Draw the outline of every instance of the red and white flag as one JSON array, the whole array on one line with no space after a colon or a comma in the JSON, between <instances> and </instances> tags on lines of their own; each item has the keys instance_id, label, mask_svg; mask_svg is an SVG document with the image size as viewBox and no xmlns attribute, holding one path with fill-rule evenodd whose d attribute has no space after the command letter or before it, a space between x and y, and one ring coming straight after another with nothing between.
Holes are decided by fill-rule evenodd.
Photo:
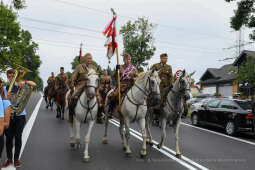
<instances>
[{"instance_id":1,"label":"red and white flag","mask_svg":"<svg viewBox=\"0 0 255 170\"><path fill-rule=\"evenodd\" d=\"M107 46L107 57L109 60L109 62L112 56L113 56L118 45L116 41L115 42L116 36L116 23L115 25L116 19L118 17L114 16L110 23L107 25L103 32L103 33L106 37L107 39L104 45L106 48Z\"/></svg>"}]
</instances>

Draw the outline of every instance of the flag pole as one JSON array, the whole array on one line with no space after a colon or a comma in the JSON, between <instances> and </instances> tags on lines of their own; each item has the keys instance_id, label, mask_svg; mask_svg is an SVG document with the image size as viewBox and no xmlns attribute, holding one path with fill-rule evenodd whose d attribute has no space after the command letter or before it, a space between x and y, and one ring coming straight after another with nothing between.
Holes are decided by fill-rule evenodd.
<instances>
[{"instance_id":1,"label":"flag pole","mask_svg":"<svg viewBox=\"0 0 255 170\"><path fill-rule=\"evenodd\" d=\"M81 41L80 48L79 61L80 65L81 64L82 56L82 49L83 43Z\"/></svg>"},{"instance_id":2,"label":"flag pole","mask_svg":"<svg viewBox=\"0 0 255 170\"><path fill-rule=\"evenodd\" d=\"M119 98L118 107L118 111L121 112L121 100L120 85L120 69L119 58L118 45L115 50L116 50L117 61L117 65L116 69L117 73L118 89L118 100ZM111 10L113 14L113 16L116 16L116 13L112 7ZM116 19L114 22L114 26L116 29Z\"/></svg>"}]
</instances>

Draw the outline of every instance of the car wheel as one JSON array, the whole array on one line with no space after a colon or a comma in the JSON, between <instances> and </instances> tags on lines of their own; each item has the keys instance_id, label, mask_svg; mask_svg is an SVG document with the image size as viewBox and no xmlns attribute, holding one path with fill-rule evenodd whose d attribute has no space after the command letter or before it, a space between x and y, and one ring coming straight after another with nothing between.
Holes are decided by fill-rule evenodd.
<instances>
[{"instance_id":1,"label":"car wheel","mask_svg":"<svg viewBox=\"0 0 255 170\"><path fill-rule=\"evenodd\" d=\"M193 114L191 118L192 124L193 125L198 126L199 124L199 118L197 114Z\"/></svg>"},{"instance_id":2,"label":"car wheel","mask_svg":"<svg viewBox=\"0 0 255 170\"><path fill-rule=\"evenodd\" d=\"M231 136L235 134L236 130L236 127L233 121L229 121L226 123L225 130L225 131L227 135L231 135Z\"/></svg>"}]
</instances>

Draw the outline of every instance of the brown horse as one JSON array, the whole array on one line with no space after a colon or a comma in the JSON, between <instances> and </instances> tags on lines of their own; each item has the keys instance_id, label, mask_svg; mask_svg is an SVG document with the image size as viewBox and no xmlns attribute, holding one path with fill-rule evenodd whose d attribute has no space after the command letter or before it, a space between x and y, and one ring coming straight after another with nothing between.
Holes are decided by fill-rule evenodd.
<instances>
[{"instance_id":1,"label":"brown horse","mask_svg":"<svg viewBox=\"0 0 255 170\"><path fill-rule=\"evenodd\" d=\"M67 89L66 84L64 80L60 79L59 82L59 87L60 88L56 89L56 98L55 102L57 106L57 113L56 118L60 118L60 119L64 120L64 114L66 103L65 98L66 92L67 94L68 88Z\"/></svg>"},{"instance_id":2,"label":"brown horse","mask_svg":"<svg viewBox=\"0 0 255 170\"><path fill-rule=\"evenodd\" d=\"M49 106L50 107L52 112L53 108L53 103L55 96L55 90L54 85L55 87L55 82L53 81L51 82L49 82L48 85L45 89L45 96L44 94L46 105L47 110Z\"/></svg>"},{"instance_id":3,"label":"brown horse","mask_svg":"<svg viewBox=\"0 0 255 170\"><path fill-rule=\"evenodd\" d=\"M104 111L104 107L107 94L111 89L111 85L109 84L103 84L99 89L100 96L101 100L100 98L101 102L101 106L99 108L97 116L97 121L100 122L102 121L102 116L103 118L102 112Z\"/></svg>"}]
</instances>

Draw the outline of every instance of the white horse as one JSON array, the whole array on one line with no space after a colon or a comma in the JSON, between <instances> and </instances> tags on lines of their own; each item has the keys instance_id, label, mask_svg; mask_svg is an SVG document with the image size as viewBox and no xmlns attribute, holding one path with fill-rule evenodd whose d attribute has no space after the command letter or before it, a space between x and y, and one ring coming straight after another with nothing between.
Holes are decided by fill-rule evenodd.
<instances>
[{"instance_id":1,"label":"white horse","mask_svg":"<svg viewBox=\"0 0 255 170\"><path fill-rule=\"evenodd\" d=\"M137 121L141 129L142 133L143 140L141 153L141 157L145 157L147 155L146 150L146 136L145 121L145 117L147 113L147 98L153 96L155 100L160 100L160 91L159 87L160 81L157 71L151 70L147 72L139 74L137 79L132 87L122 99L121 112L118 111L118 107L114 108L112 115L120 120L120 125L119 130L122 142L123 147L126 151L127 156L131 156L132 153L129 144L130 132L129 128L131 122ZM103 143L106 144L107 142L107 133L109 110L108 97L112 90L107 95L105 103L105 132L103 139ZM125 136L124 133L124 124L125 126Z\"/></svg>"},{"instance_id":2,"label":"white horse","mask_svg":"<svg viewBox=\"0 0 255 170\"><path fill-rule=\"evenodd\" d=\"M88 146L90 142L90 137L93 126L96 119L96 117L98 110L98 104L96 96L96 91L98 87L99 81L99 77L97 73L96 73L94 69L90 69L88 73L88 75L85 81L86 81L86 85L79 99L75 108L75 116L73 116L73 120L72 124L69 120L70 140L70 144L72 148L76 148L76 149L80 147L80 131L81 123L86 123L90 124L88 126L87 133L85 137L85 141L84 160L85 162L89 161L90 157L88 151ZM66 96L66 101L68 96L70 92L68 92Z\"/></svg>"},{"instance_id":3,"label":"white horse","mask_svg":"<svg viewBox=\"0 0 255 170\"><path fill-rule=\"evenodd\" d=\"M158 147L159 149L163 147L165 141L166 135L166 125L167 121L169 121L175 133L176 153L176 157L181 158L181 155L179 147L179 129L181 121L181 118L184 111L184 101L185 97L188 98L190 97L190 94L189 94L191 82L192 81L191 77L195 72L192 73L188 75L184 69L184 71L181 77L175 81L175 82L172 89L171 90L167 95L166 102L163 108L160 116L162 121L162 134L160 144L159 142ZM148 143L152 144L152 138L149 127L149 119L147 119L146 122L146 128L148 135ZM153 114L153 112L150 108L148 114ZM147 116L150 117L152 116Z\"/></svg>"}]
</instances>

